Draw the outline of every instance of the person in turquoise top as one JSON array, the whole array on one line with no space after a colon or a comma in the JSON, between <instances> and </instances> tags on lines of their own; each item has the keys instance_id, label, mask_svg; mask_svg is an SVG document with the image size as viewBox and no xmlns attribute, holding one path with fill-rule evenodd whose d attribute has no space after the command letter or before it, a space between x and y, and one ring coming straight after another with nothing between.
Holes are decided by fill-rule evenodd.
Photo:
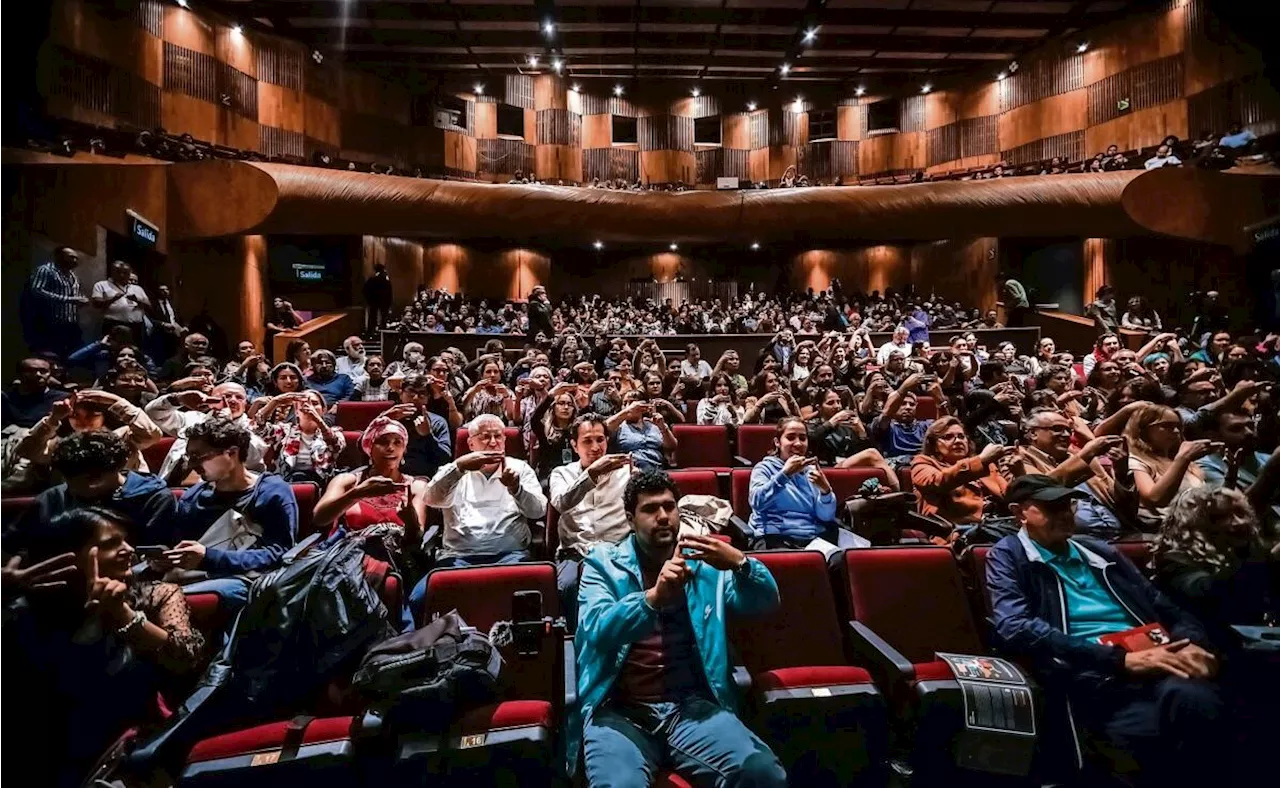
<instances>
[{"instance_id":1,"label":"person in turquoise top","mask_svg":"<svg viewBox=\"0 0 1280 788\"><path fill-rule=\"evenodd\" d=\"M696 785L783 788L786 772L768 746L740 721L726 634L726 618L765 613L779 606L778 586L766 567L728 544L706 536L679 535L678 490L668 475L658 471L633 474L624 493L624 508L634 532L617 545L599 546L584 559L579 592L579 620L577 634L578 701L565 732L569 775L575 774L580 743L588 786L648 788L661 765L668 765Z\"/></svg>"},{"instance_id":2,"label":"person in turquoise top","mask_svg":"<svg viewBox=\"0 0 1280 788\"><path fill-rule=\"evenodd\" d=\"M1042 558L1061 579L1066 605L1067 634L1073 637L1096 639L1101 636L1130 629L1138 625L1096 576L1078 546L1069 542L1063 552L1053 552L1032 541Z\"/></svg>"},{"instance_id":3,"label":"person in turquoise top","mask_svg":"<svg viewBox=\"0 0 1280 788\"><path fill-rule=\"evenodd\" d=\"M815 457L808 456L808 433L806 423L798 417L786 417L778 423L775 435L775 452L758 462L752 470L749 485L749 501L752 511L748 525L753 533L753 549L804 548L817 537L822 537L833 544L837 544L836 525L837 500Z\"/></svg>"}]
</instances>

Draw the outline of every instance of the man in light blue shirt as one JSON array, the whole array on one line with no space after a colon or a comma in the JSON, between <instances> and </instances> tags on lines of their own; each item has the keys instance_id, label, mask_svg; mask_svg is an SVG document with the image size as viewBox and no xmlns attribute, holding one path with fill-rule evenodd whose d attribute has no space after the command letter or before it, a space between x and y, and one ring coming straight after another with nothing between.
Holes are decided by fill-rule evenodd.
<instances>
[{"instance_id":1,"label":"man in light blue shirt","mask_svg":"<svg viewBox=\"0 0 1280 788\"><path fill-rule=\"evenodd\" d=\"M1206 421L1203 425L1205 437L1223 444L1223 450L1203 457L1196 461L1206 485L1217 487L1231 486L1244 492L1259 513L1271 527L1280 524L1280 460L1277 453L1270 455L1256 451L1256 427L1252 418L1240 411L1225 411ZM1231 471L1227 457L1234 454L1239 458L1235 469L1234 480L1230 479Z\"/></svg>"},{"instance_id":2,"label":"man in light blue shirt","mask_svg":"<svg viewBox=\"0 0 1280 788\"><path fill-rule=\"evenodd\" d=\"M1246 147L1258 138L1252 131L1243 128L1241 124L1237 122L1231 125L1228 134L1223 136L1219 141L1219 145L1237 152Z\"/></svg>"}]
</instances>

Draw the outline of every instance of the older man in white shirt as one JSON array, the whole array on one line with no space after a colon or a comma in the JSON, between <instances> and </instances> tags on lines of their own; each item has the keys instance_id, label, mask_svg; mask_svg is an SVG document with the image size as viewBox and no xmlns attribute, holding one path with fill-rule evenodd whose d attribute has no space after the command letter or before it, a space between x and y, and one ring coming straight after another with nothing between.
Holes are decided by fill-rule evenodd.
<instances>
[{"instance_id":1,"label":"older man in white shirt","mask_svg":"<svg viewBox=\"0 0 1280 788\"><path fill-rule=\"evenodd\" d=\"M336 374L347 374L353 381L357 381L361 378L366 376L365 367L367 359L362 338L356 334L346 338L342 344L344 355L336 359Z\"/></svg>"},{"instance_id":2,"label":"older man in white shirt","mask_svg":"<svg viewBox=\"0 0 1280 788\"><path fill-rule=\"evenodd\" d=\"M877 363L883 367L887 362L890 354L895 350L900 351L905 358L910 358L912 346L909 340L909 331L906 326L899 325L893 332L891 340L880 347L877 353Z\"/></svg>"},{"instance_id":3,"label":"older man in white shirt","mask_svg":"<svg viewBox=\"0 0 1280 788\"><path fill-rule=\"evenodd\" d=\"M469 453L441 467L427 486L427 504L442 511L444 520L443 548L436 566L445 567L516 563L528 560L530 533L527 521L545 516L547 503L535 473L526 462L505 455L505 435L503 422L494 415L481 415L467 425Z\"/></svg>"},{"instance_id":4,"label":"older man in white shirt","mask_svg":"<svg viewBox=\"0 0 1280 788\"><path fill-rule=\"evenodd\" d=\"M569 429L570 441L580 461L556 467L551 473L549 482L551 506L559 513L558 533L560 545L556 555L558 589L566 616L572 622L576 617L577 592L582 560L596 546L617 544L632 531L624 509L623 494L631 475L631 458L629 454L607 454L608 436L604 416L589 412L577 417Z\"/></svg>"},{"instance_id":5,"label":"older man in white shirt","mask_svg":"<svg viewBox=\"0 0 1280 788\"><path fill-rule=\"evenodd\" d=\"M186 465L187 432L192 427L215 415L226 417L250 432L251 438L249 454L244 467L256 472L264 470L263 458L267 448L265 441L254 432L246 412L247 396L244 387L237 383L227 382L214 387L210 396L198 390L190 390L163 395L154 399L144 407L146 413L165 435L176 438L156 475L174 487L199 481L195 471Z\"/></svg>"}]
</instances>

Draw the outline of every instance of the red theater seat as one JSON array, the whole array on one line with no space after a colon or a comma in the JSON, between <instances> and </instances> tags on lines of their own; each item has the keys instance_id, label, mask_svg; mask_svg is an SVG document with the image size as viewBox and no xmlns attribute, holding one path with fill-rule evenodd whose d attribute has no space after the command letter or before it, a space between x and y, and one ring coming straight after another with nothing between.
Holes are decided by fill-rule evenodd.
<instances>
[{"instance_id":1,"label":"red theater seat","mask_svg":"<svg viewBox=\"0 0 1280 788\"><path fill-rule=\"evenodd\" d=\"M150 473L157 474L175 441L174 437L164 436L141 451Z\"/></svg>"},{"instance_id":2,"label":"red theater seat","mask_svg":"<svg viewBox=\"0 0 1280 788\"><path fill-rule=\"evenodd\" d=\"M1152 559L1152 543L1141 540L1120 540L1111 543L1113 547L1127 557L1136 567L1140 572L1149 577L1153 574Z\"/></svg>"},{"instance_id":3,"label":"red theater seat","mask_svg":"<svg viewBox=\"0 0 1280 788\"><path fill-rule=\"evenodd\" d=\"M710 468L727 471L735 464L730 447L728 429L724 426L716 426L685 424L673 425L673 432L679 445L676 454L677 468Z\"/></svg>"},{"instance_id":4,"label":"red theater seat","mask_svg":"<svg viewBox=\"0 0 1280 788\"><path fill-rule=\"evenodd\" d=\"M523 779L546 779L558 766L558 750L555 743L563 714L566 681L571 681L572 672L566 665L565 638L552 630L543 638L539 654L529 657L505 653L504 676L507 688L504 699L467 712L452 723L443 737L417 733L402 737L398 765L419 774L422 759L445 761L431 766L445 770L482 768L501 764L515 769ZM424 620L455 609L467 624L485 633L498 621L513 620L513 595L523 590L541 593L543 614L554 619L560 615L554 563L531 563L512 565L433 570L427 578ZM456 746L466 736L466 746Z\"/></svg>"},{"instance_id":5,"label":"red theater seat","mask_svg":"<svg viewBox=\"0 0 1280 788\"><path fill-rule=\"evenodd\" d=\"M505 449L506 455L527 461L527 454L524 442L520 432L520 428L514 427L506 427L504 431L506 436ZM454 455L455 459L470 452L468 445L469 430L465 427L459 427L455 434L454 447Z\"/></svg>"},{"instance_id":6,"label":"red theater seat","mask_svg":"<svg viewBox=\"0 0 1280 788\"><path fill-rule=\"evenodd\" d=\"M345 441L345 446L338 458L338 466L347 469L355 469L368 464L368 459L360 445L360 441L363 431L356 431L342 430Z\"/></svg>"},{"instance_id":7,"label":"red theater seat","mask_svg":"<svg viewBox=\"0 0 1280 788\"><path fill-rule=\"evenodd\" d=\"M887 484L888 480L885 472L877 468L854 468L840 469L833 468L822 470L831 485L839 506L856 495L863 484L868 480L874 478L879 480L882 486Z\"/></svg>"},{"instance_id":8,"label":"red theater seat","mask_svg":"<svg viewBox=\"0 0 1280 788\"><path fill-rule=\"evenodd\" d=\"M769 569L779 588L781 606L769 614L731 621L730 638L753 681L753 728L765 735L796 785L839 775L846 782L853 773L881 764L888 739L884 703L867 670L849 663L842 649L841 626L823 555L815 551L771 551L751 553ZM797 771L819 770L797 781Z\"/></svg>"},{"instance_id":9,"label":"red theater seat","mask_svg":"<svg viewBox=\"0 0 1280 788\"><path fill-rule=\"evenodd\" d=\"M390 401L344 401L336 403L335 418L337 426L344 431L354 431L361 432L379 415L395 405Z\"/></svg>"},{"instance_id":10,"label":"red theater seat","mask_svg":"<svg viewBox=\"0 0 1280 788\"><path fill-rule=\"evenodd\" d=\"M320 496L320 488L314 483L293 483L292 486L298 508L298 518L297 539L301 540L312 534L314 529L314 511Z\"/></svg>"},{"instance_id":11,"label":"red theater seat","mask_svg":"<svg viewBox=\"0 0 1280 788\"><path fill-rule=\"evenodd\" d=\"M743 458L753 466L774 450L775 425L755 424L743 424L738 427L737 434L737 455Z\"/></svg>"},{"instance_id":12,"label":"red theater seat","mask_svg":"<svg viewBox=\"0 0 1280 788\"><path fill-rule=\"evenodd\" d=\"M718 497L722 495L718 476L714 470L674 470L669 472L669 475L675 483L681 496L688 495L706 495Z\"/></svg>"},{"instance_id":13,"label":"red theater seat","mask_svg":"<svg viewBox=\"0 0 1280 788\"><path fill-rule=\"evenodd\" d=\"M744 521L748 520L751 514L751 509L749 499L749 488L752 469L748 468L738 468L731 471L730 486L730 501L734 515L740 518Z\"/></svg>"}]
</instances>

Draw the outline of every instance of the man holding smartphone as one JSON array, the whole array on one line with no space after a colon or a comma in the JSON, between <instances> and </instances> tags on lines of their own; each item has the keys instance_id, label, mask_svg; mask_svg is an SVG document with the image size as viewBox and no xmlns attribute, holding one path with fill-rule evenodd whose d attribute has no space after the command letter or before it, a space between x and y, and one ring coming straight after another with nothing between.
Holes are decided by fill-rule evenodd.
<instances>
[{"instance_id":1,"label":"man holding smartphone","mask_svg":"<svg viewBox=\"0 0 1280 788\"><path fill-rule=\"evenodd\" d=\"M585 558L579 597L580 621L576 632L579 704L569 725L569 773L574 773L581 740L587 785L648 788L660 766L666 764L694 784L779 788L786 785L786 772L768 746L736 717L739 701L732 677L725 618L765 613L779 605L778 587L766 567L728 544L707 536L679 536L678 491L671 478L661 471L633 474L624 492L624 509L635 533L613 547L598 546Z\"/></svg>"}]
</instances>

